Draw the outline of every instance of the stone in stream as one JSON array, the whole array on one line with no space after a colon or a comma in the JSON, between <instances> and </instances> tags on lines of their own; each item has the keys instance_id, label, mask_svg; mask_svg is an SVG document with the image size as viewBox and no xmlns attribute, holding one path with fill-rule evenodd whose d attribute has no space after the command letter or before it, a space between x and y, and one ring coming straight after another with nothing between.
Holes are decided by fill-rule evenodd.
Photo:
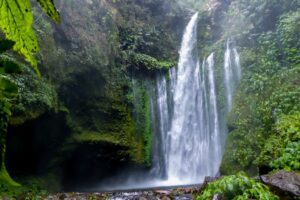
<instances>
[{"instance_id":1,"label":"stone in stream","mask_svg":"<svg viewBox=\"0 0 300 200\"><path fill-rule=\"evenodd\" d=\"M290 196L295 196L299 197L300 195L300 174L295 172L289 172L282 170L279 171L273 174L263 175L261 177L261 181L270 186L272 190L280 196L287 197L287 195Z\"/></svg>"},{"instance_id":2,"label":"stone in stream","mask_svg":"<svg viewBox=\"0 0 300 200\"><path fill-rule=\"evenodd\" d=\"M224 200L224 199L221 195L217 194L214 195L212 200Z\"/></svg>"},{"instance_id":3,"label":"stone in stream","mask_svg":"<svg viewBox=\"0 0 300 200\"><path fill-rule=\"evenodd\" d=\"M172 200L167 196L162 196L164 197L160 198L162 200Z\"/></svg>"},{"instance_id":4,"label":"stone in stream","mask_svg":"<svg viewBox=\"0 0 300 200\"><path fill-rule=\"evenodd\" d=\"M155 193L157 194L164 195L168 195L172 192L169 190L156 190Z\"/></svg>"},{"instance_id":5,"label":"stone in stream","mask_svg":"<svg viewBox=\"0 0 300 200\"><path fill-rule=\"evenodd\" d=\"M192 194L185 194L183 195L182 195L174 197L174 200L193 200L194 199Z\"/></svg>"}]
</instances>

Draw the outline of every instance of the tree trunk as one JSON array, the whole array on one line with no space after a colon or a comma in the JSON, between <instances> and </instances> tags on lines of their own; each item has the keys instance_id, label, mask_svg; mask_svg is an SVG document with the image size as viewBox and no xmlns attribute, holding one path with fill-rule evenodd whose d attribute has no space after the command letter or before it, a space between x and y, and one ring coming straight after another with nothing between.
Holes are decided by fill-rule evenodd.
<instances>
[{"instance_id":1,"label":"tree trunk","mask_svg":"<svg viewBox=\"0 0 300 200\"><path fill-rule=\"evenodd\" d=\"M12 186L20 186L20 184L14 181L10 176L6 168L5 163L5 158L6 146L7 145L3 144L1 146L1 161L0 178L0 182L5 182L3 183L8 184Z\"/></svg>"}]
</instances>

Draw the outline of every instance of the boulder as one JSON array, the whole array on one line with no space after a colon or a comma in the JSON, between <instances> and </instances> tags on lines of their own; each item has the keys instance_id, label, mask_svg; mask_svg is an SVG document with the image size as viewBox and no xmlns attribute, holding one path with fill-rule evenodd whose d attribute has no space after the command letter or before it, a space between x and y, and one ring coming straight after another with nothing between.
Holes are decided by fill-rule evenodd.
<instances>
[{"instance_id":1,"label":"boulder","mask_svg":"<svg viewBox=\"0 0 300 200\"><path fill-rule=\"evenodd\" d=\"M169 190L156 190L155 193L161 195L170 195L171 193L171 191Z\"/></svg>"},{"instance_id":2,"label":"boulder","mask_svg":"<svg viewBox=\"0 0 300 200\"><path fill-rule=\"evenodd\" d=\"M289 172L282 170L278 171L278 172L266 175L263 175L259 178L261 178L262 182L271 187L271 188L274 192L280 196L284 195L296 196L300 196L300 174L295 172Z\"/></svg>"}]
</instances>

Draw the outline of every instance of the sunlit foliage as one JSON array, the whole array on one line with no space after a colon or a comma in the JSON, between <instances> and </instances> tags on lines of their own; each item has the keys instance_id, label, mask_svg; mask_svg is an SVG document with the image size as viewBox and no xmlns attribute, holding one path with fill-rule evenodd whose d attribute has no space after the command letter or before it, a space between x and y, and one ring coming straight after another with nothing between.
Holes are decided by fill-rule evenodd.
<instances>
[{"instance_id":1,"label":"sunlit foliage","mask_svg":"<svg viewBox=\"0 0 300 200\"><path fill-rule=\"evenodd\" d=\"M31 5L30 0L0 0L0 26L6 37L6 38L15 42L14 50L25 57L28 62L32 65L38 76L40 75L39 71L37 67L37 63L35 55L39 50L36 38L34 32L32 28L33 18L31 10ZM55 21L59 22L59 14L54 6L52 0L37 0L49 16Z\"/></svg>"}]
</instances>

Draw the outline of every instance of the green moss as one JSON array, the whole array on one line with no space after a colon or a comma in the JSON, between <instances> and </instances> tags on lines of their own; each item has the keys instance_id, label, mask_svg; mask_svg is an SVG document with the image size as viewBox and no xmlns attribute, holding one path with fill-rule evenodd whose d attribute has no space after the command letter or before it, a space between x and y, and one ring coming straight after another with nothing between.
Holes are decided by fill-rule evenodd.
<instances>
[{"instance_id":1,"label":"green moss","mask_svg":"<svg viewBox=\"0 0 300 200\"><path fill-rule=\"evenodd\" d=\"M13 187L17 187L21 186L21 185L12 179L8 173L4 164L3 162L0 172L0 183L3 183Z\"/></svg>"},{"instance_id":2,"label":"green moss","mask_svg":"<svg viewBox=\"0 0 300 200\"><path fill-rule=\"evenodd\" d=\"M147 89L147 81L138 79L134 79L132 87L133 99L133 115L135 126L135 132L141 143L140 146L143 156L143 163L144 163L149 166L151 165L152 142L152 127L151 110L150 95L148 90Z\"/></svg>"},{"instance_id":3,"label":"green moss","mask_svg":"<svg viewBox=\"0 0 300 200\"><path fill-rule=\"evenodd\" d=\"M144 97L144 110L143 115L144 113L144 121L145 125L144 126L143 135L145 147L144 146L145 156L145 162L149 167L151 164L152 146L152 131L151 124L152 126L151 116L151 112L150 97L148 93L146 93Z\"/></svg>"},{"instance_id":4,"label":"green moss","mask_svg":"<svg viewBox=\"0 0 300 200\"><path fill-rule=\"evenodd\" d=\"M129 52L128 58L127 59L128 67L133 68L136 70L146 70L152 71L163 70L167 70L176 65L176 62L166 61L165 60L161 61L160 61L153 57L149 55L140 53Z\"/></svg>"},{"instance_id":5,"label":"green moss","mask_svg":"<svg viewBox=\"0 0 300 200\"><path fill-rule=\"evenodd\" d=\"M86 115L79 118L76 116L72 116L71 113L68 115L67 120L69 126L74 134L70 137L69 141L72 144L79 144L86 143L88 144L107 143L111 145L118 146L122 152L123 155L129 155L133 162L141 164L145 164L145 153L144 144L145 142L142 136L136 133L136 125L132 117L132 111L125 105L114 102L108 103L97 103L96 107L91 114L87 114L89 111L86 110ZM96 117L95 113L99 114L99 117ZM88 123L90 128L87 128ZM122 149L126 149L125 151Z\"/></svg>"},{"instance_id":6,"label":"green moss","mask_svg":"<svg viewBox=\"0 0 300 200\"><path fill-rule=\"evenodd\" d=\"M112 133L106 134L100 133L100 134L95 132L93 133L89 132L91 133L86 133L76 134L71 137L75 140L74 141L81 143L83 142L94 143L108 143L116 145L125 146L129 146L128 141L124 140L120 140L116 134L110 134Z\"/></svg>"},{"instance_id":7,"label":"green moss","mask_svg":"<svg viewBox=\"0 0 300 200\"><path fill-rule=\"evenodd\" d=\"M34 200L38 200L45 199L48 193L47 191L41 188L45 181L49 183L55 184L57 184L48 179L50 178L48 177L44 180L36 178L25 180L24 184L16 186L6 183L8 182L3 182L0 178L0 198L3 199L7 198L12 200L19 199ZM53 184L50 188L52 187L53 189Z\"/></svg>"}]
</instances>

